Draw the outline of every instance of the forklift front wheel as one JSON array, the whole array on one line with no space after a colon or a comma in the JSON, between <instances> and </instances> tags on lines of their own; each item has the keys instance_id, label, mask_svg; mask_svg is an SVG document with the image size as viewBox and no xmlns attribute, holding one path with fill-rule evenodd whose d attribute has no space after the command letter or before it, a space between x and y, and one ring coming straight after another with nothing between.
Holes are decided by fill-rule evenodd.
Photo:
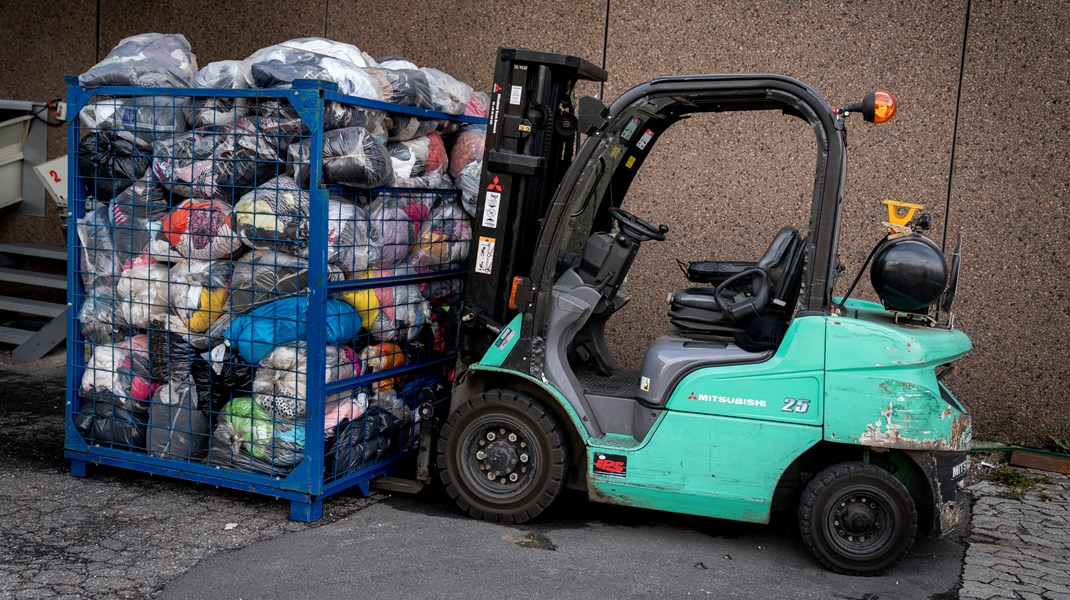
<instances>
[{"instance_id":1,"label":"forklift front wheel","mask_svg":"<svg viewBox=\"0 0 1070 600\"><path fill-rule=\"evenodd\" d=\"M439 442L438 464L441 478L447 491L460 508L477 518L505 523L523 523L539 515L558 495L566 482L567 458L566 434L552 414L537 400L526 394L510 390L493 389L466 400L448 417Z\"/></svg>"},{"instance_id":2,"label":"forklift front wheel","mask_svg":"<svg viewBox=\"0 0 1070 600\"><path fill-rule=\"evenodd\" d=\"M887 471L871 464L852 462L831 466L815 476L805 489L799 507L799 527L804 542L821 563L835 572L851 575L869 576L882 574L901 560L912 547L917 529L917 514L913 500L905 486Z\"/></svg>"}]
</instances>

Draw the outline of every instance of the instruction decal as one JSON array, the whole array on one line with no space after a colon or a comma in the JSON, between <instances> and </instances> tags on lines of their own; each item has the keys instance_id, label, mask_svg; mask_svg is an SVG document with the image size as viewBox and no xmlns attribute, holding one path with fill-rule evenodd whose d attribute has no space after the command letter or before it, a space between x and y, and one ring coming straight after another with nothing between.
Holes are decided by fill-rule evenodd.
<instances>
[{"instance_id":1,"label":"instruction decal","mask_svg":"<svg viewBox=\"0 0 1070 600\"><path fill-rule=\"evenodd\" d=\"M523 90L522 86L517 85L513 85L510 89L510 96L509 101L510 105L520 105Z\"/></svg>"},{"instance_id":2,"label":"instruction decal","mask_svg":"<svg viewBox=\"0 0 1070 600\"><path fill-rule=\"evenodd\" d=\"M492 273L492 266L495 248L495 239L490 237L480 236L478 245L475 269L476 273L486 274L488 275Z\"/></svg>"},{"instance_id":3,"label":"instruction decal","mask_svg":"<svg viewBox=\"0 0 1070 600\"><path fill-rule=\"evenodd\" d=\"M626 478L627 461L627 457L623 455L611 454L597 453L594 455L593 468L593 473L596 475L618 478Z\"/></svg>"},{"instance_id":4,"label":"instruction decal","mask_svg":"<svg viewBox=\"0 0 1070 600\"><path fill-rule=\"evenodd\" d=\"M636 147L641 150L645 150L645 149L649 142L654 136L654 133L651 129L647 129L637 142Z\"/></svg>"},{"instance_id":5,"label":"instruction decal","mask_svg":"<svg viewBox=\"0 0 1070 600\"><path fill-rule=\"evenodd\" d=\"M651 381L649 377L643 376L642 375L640 383L640 387L641 391L648 392L650 391L650 385Z\"/></svg>"},{"instance_id":6,"label":"instruction decal","mask_svg":"<svg viewBox=\"0 0 1070 600\"><path fill-rule=\"evenodd\" d=\"M629 141L634 134L641 122L638 117L632 117L621 133L621 139L626 142Z\"/></svg>"},{"instance_id":7,"label":"instruction decal","mask_svg":"<svg viewBox=\"0 0 1070 600\"><path fill-rule=\"evenodd\" d=\"M634 156L629 156L625 164L626 168L632 168L636 161L636 157Z\"/></svg>"},{"instance_id":8,"label":"instruction decal","mask_svg":"<svg viewBox=\"0 0 1070 600\"><path fill-rule=\"evenodd\" d=\"M489 228L496 228L497 224L501 196L500 192L487 191L485 195L483 218L482 219L482 226Z\"/></svg>"}]
</instances>

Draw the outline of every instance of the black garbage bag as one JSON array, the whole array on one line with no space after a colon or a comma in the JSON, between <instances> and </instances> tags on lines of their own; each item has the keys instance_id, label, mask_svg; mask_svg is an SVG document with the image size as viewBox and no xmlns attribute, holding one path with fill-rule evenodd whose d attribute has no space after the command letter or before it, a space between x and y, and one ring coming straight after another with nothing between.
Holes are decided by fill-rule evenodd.
<instances>
[{"instance_id":1,"label":"black garbage bag","mask_svg":"<svg viewBox=\"0 0 1070 600\"><path fill-rule=\"evenodd\" d=\"M328 449L325 456L326 472L330 474L341 474L356 470L378 458L380 448L379 425L377 418L370 418L366 415L355 420L346 420L341 422L337 428L335 436L328 443L332 445Z\"/></svg>"},{"instance_id":2,"label":"black garbage bag","mask_svg":"<svg viewBox=\"0 0 1070 600\"><path fill-rule=\"evenodd\" d=\"M162 458L186 460L204 458L207 453L211 430L208 416L197 408L199 395L196 384L191 380L172 380L158 389L154 395L150 407L147 434L147 446L149 454Z\"/></svg>"},{"instance_id":3,"label":"black garbage bag","mask_svg":"<svg viewBox=\"0 0 1070 600\"><path fill-rule=\"evenodd\" d=\"M348 127L325 132L323 138L323 154L322 167L324 182L360 188L386 187L394 184L394 172L390 154L384 144L368 130L362 127ZM310 139L305 139L301 143L289 146L289 160L294 166L294 179L303 189L309 186Z\"/></svg>"},{"instance_id":4,"label":"black garbage bag","mask_svg":"<svg viewBox=\"0 0 1070 600\"><path fill-rule=\"evenodd\" d=\"M190 44L182 34L145 33L125 38L109 52L104 59L79 76L79 86L94 87L110 85L157 87L186 87L197 70L196 56L192 53Z\"/></svg>"},{"instance_id":5,"label":"black garbage bag","mask_svg":"<svg viewBox=\"0 0 1070 600\"><path fill-rule=\"evenodd\" d=\"M112 130L101 130L84 137L79 142L78 157L79 169L85 181L87 193L101 201L111 200L128 188L146 172L152 162L152 152L150 146L135 140L124 139Z\"/></svg>"},{"instance_id":6,"label":"black garbage bag","mask_svg":"<svg viewBox=\"0 0 1070 600\"><path fill-rule=\"evenodd\" d=\"M114 402L103 396L97 398L84 400L82 408L74 417L75 426L90 444L113 444L144 451L146 444L146 413L136 409L132 411L120 402Z\"/></svg>"}]
</instances>

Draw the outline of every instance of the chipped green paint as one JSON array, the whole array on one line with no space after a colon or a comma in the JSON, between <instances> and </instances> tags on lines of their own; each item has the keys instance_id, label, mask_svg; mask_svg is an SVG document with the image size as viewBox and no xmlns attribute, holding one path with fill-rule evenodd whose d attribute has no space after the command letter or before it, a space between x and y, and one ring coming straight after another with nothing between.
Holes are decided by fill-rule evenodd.
<instances>
[{"instance_id":1,"label":"chipped green paint","mask_svg":"<svg viewBox=\"0 0 1070 600\"><path fill-rule=\"evenodd\" d=\"M964 355L971 347L969 340L961 331L932 328L895 325L889 314L868 303L849 303L844 317L828 317L826 345L825 398L826 407L825 440L887 448L959 451L969 449L971 433L970 417L959 402L937 381L935 369Z\"/></svg>"}]
</instances>

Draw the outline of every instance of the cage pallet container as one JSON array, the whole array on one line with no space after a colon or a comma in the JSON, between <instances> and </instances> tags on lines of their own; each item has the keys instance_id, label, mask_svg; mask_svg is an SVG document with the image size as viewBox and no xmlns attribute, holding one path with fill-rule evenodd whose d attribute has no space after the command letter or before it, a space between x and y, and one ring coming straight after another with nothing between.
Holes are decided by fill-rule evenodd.
<instances>
[{"instance_id":1,"label":"cage pallet container","mask_svg":"<svg viewBox=\"0 0 1070 600\"><path fill-rule=\"evenodd\" d=\"M84 88L68 78L69 133L68 356L65 453L75 476L84 476L89 462L270 495L290 501L290 518L307 521L321 517L323 497L354 487L367 495L370 481L411 460L420 438L420 406L447 399L453 370L460 301L471 230L455 189L439 185L446 155L438 131L487 121L342 95L330 82L296 81L290 89L243 90L123 87ZM433 133L403 142L388 142L399 130Z\"/></svg>"}]
</instances>

